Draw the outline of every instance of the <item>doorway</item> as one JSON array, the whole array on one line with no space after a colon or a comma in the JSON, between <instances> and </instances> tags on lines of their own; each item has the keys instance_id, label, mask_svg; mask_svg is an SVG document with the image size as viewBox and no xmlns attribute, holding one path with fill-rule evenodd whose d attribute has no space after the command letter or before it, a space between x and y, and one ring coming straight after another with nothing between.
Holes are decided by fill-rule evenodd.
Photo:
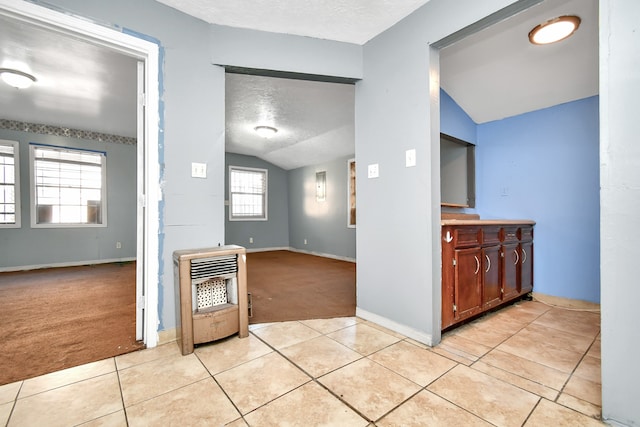
<instances>
[{"instance_id":1,"label":"doorway","mask_svg":"<svg viewBox=\"0 0 640 427\"><path fill-rule=\"evenodd\" d=\"M159 228L158 197L159 166L158 161L159 113L159 46L145 39L108 28L36 5L26 2L13 2L9 4L0 3L0 13L7 18L30 24L110 49L114 52L139 60L137 83L138 91L134 96L138 99L137 124L136 136L137 143L136 238L136 318L137 338L143 341L149 347L155 347L158 341L157 326L157 314L158 291L157 287L158 263L158 232Z\"/></svg>"}]
</instances>

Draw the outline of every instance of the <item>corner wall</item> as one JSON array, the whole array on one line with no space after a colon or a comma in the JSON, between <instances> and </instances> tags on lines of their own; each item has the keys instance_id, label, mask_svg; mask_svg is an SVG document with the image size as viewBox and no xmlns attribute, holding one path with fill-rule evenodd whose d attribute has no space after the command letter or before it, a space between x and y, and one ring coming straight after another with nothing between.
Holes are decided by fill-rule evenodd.
<instances>
[{"instance_id":1,"label":"corner wall","mask_svg":"<svg viewBox=\"0 0 640 427\"><path fill-rule=\"evenodd\" d=\"M599 183L599 98L595 96L500 120L478 125L478 144L476 148L477 192L477 212L483 218L531 219L536 221L535 236L534 290L543 294L600 303Z\"/></svg>"},{"instance_id":2,"label":"corner wall","mask_svg":"<svg viewBox=\"0 0 640 427\"><path fill-rule=\"evenodd\" d=\"M601 281L602 387L603 419L632 426L640 426L640 370L637 366L640 343L637 309L640 293L638 274L637 247L640 240L640 229L637 225L640 208L640 145L638 141L640 126L638 115L640 108L640 81L637 76L640 64L640 3L635 0L600 0L600 180L601 186L600 197Z\"/></svg>"},{"instance_id":3,"label":"corner wall","mask_svg":"<svg viewBox=\"0 0 640 427\"><path fill-rule=\"evenodd\" d=\"M481 2L466 0L461 1L431 0L412 14L366 44L364 48L364 79L356 84L356 158L358 162L357 183L358 200L357 267L358 286L357 305L361 314L370 314L378 319L386 319L389 325L404 325L404 332L426 343L437 344L440 338L440 248L439 161L439 112L431 110L439 98L437 57L431 57L431 44L509 5L512 1L489 0ZM405 150L416 149L416 167L405 168ZM367 166L371 164L379 164L379 178L367 179Z\"/></svg>"},{"instance_id":4,"label":"corner wall","mask_svg":"<svg viewBox=\"0 0 640 427\"><path fill-rule=\"evenodd\" d=\"M288 172L289 178L289 222L290 246L301 251L324 255L334 255L339 258L356 259L356 228L347 227L348 217L348 164L349 156L326 163L295 169ZM326 171L326 201L316 201L316 172Z\"/></svg>"}]
</instances>

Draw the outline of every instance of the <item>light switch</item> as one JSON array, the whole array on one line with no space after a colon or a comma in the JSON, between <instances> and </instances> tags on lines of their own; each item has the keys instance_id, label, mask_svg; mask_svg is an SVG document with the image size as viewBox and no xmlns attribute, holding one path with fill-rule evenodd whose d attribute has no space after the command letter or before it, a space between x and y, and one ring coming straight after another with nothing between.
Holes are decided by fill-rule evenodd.
<instances>
[{"instance_id":1,"label":"light switch","mask_svg":"<svg viewBox=\"0 0 640 427\"><path fill-rule=\"evenodd\" d=\"M368 166L368 178L375 178L379 177L379 165L377 164L371 164L369 165Z\"/></svg>"},{"instance_id":2,"label":"light switch","mask_svg":"<svg viewBox=\"0 0 640 427\"><path fill-rule=\"evenodd\" d=\"M406 151L406 167L412 167L416 166L416 151L415 149L411 149Z\"/></svg>"},{"instance_id":3,"label":"light switch","mask_svg":"<svg viewBox=\"0 0 640 427\"><path fill-rule=\"evenodd\" d=\"M192 169L191 176L195 178L206 178L207 174L207 167L206 163L192 163Z\"/></svg>"}]
</instances>

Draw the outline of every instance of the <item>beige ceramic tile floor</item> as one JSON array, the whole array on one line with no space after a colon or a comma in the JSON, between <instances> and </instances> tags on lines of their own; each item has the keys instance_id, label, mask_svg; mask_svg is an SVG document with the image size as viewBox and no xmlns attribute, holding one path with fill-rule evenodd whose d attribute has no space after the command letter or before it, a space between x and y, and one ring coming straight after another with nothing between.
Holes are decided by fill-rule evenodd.
<instances>
[{"instance_id":1,"label":"beige ceramic tile floor","mask_svg":"<svg viewBox=\"0 0 640 427\"><path fill-rule=\"evenodd\" d=\"M598 313L553 308L538 302L521 302L444 334L442 342L433 349L361 319L345 318L253 325L248 339L234 337L198 347L193 354L182 356L175 342L0 387L0 425L17 426L283 426L490 426L600 426L600 321Z\"/></svg>"}]
</instances>

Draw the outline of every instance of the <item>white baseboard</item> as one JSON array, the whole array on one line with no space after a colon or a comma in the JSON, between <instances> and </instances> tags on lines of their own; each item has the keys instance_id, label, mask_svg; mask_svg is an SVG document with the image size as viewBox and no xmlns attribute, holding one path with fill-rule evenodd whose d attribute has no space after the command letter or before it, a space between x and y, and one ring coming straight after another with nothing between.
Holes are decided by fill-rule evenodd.
<instances>
[{"instance_id":1,"label":"white baseboard","mask_svg":"<svg viewBox=\"0 0 640 427\"><path fill-rule=\"evenodd\" d=\"M433 346L433 337L430 335L394 321L376 314L369 312L358 307L356 307L356 316L374 323L412 339L429 346Z\"/></svg>"},{"instance_id":2,"label":"white baseboard","mask_svg":"<svg viewBox=\"0 0 640 427\"><path fill-rule=\"evenodd\" d=\"M287 250L294 252L307 254L317 256L333 259L355 263L356 259L348 257L341 256L330 254L318 252L304 250L291 247Z\"/></svg>"},{"instance_id":3,"label":"white baseboard","mask_svg":"<svg viewBox=\"0 0 640 427\"><path fill-rule=\"evenodd\" d=\"M135 261L137 257L132 257L130 258L104 259L100 260L76 261L72 262L56 263L33 265L27 265L12 267L0 267L0 272L7 272L20 271L33 270L47 268L66 267L101 264L123 262L128 262Z\"/></svg>"},{"instance_id":4,"label":"white baseboard","mask_svg":"<svg viewBox=\"0 0 640 427\"><path fill-rule=\"evenodd\" d=\"M262 252L277 251L286 250L288 251L292 249L289 247L272 247L270 248L246 248L246 252L249 253Z\"/></svg>"},{"instance_id":5,"label":"white baseboard","mask_svg":"<svg viewBox=\"0 0 640 427\"><path fill-rule=\"evenodd\" d=\"M246 251L248 253L276 251L284 250L294 252L307 254L317 256L333 259L355 263L357 260L353 258L318 252L304 250L291 247L273 247L269 248L247 248Z\"/></svg>"},{"instance_id":6,"label":"white baseboard","mask_svg":"<svg viewBox=\"0 0 640 427\"><path fill-rule=\"evenodd\" d=\"M177 341L177 328L170 328L172 329L161 330L163 331L158 331L158 345L168 344L169 343Z\"/></svg>"}]
</instances>

